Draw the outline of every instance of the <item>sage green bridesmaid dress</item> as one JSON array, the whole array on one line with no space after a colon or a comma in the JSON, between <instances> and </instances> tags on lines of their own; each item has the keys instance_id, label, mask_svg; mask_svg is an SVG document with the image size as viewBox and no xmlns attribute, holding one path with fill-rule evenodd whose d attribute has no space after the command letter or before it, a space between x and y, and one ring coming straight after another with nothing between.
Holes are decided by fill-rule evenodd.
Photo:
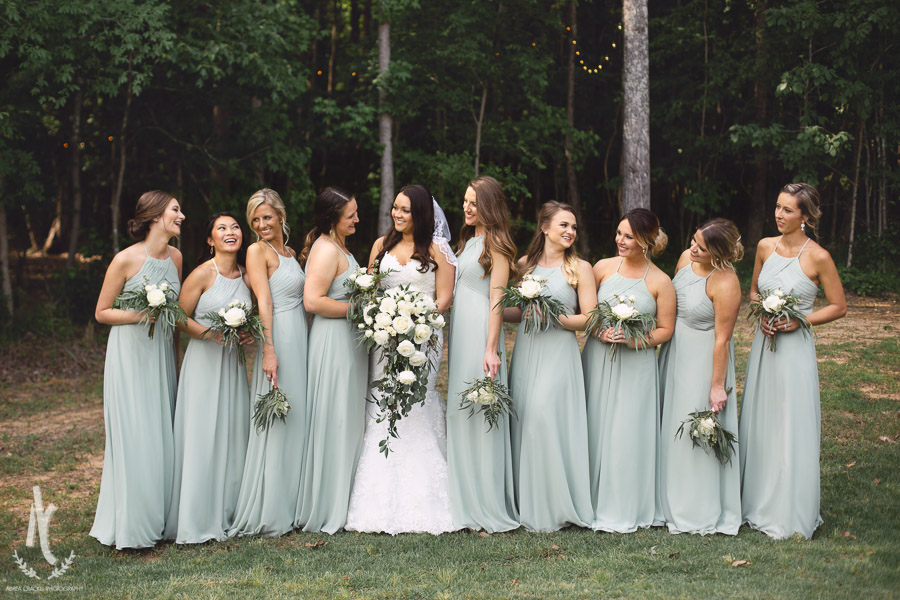
<instances>
[{"instance_id":1,"label":"sage green bridesmaid dress","mask_svg":"<svg viewBox=\"0 0 900 600\"><path fill-rule=\"evenodd\" d=\"M768 350L766 336L758 329L751 348L741 409L739 438L742 487L742 520L777 540L798 534L808 539L822 522L819 511L820 501L820 405L818 372L813 336L801 330L777 334L777 351ZM785 257L777 253L778 243L764 264L758 278L759 291L781 289L800 298L800 311L811 313L818 288L802 270L798 259L806 243L796 257Z\"/></svg>"},{"instance_id":2,"label":"sage green bridesmaid dress","mask_svg":"<svg viewBox=\"0 0 900 600\"><path fill-rule=\"evenodd\" d=\"M659 370L662 419L660 431L657 500L657 524L665 523L671 533L722 534L736 535L741 524L739 462L737 444L731 464L722 466L712 453L693 447L687 428L679 439L675 439L675 433L683 420L692 412L710 410L709 397L713 372L713 355L715 343L715 314L713 304L706 292L707 277L697 276L689 263L675 274L673 282L677 298L677 315L673 337L660 349ZM738 428L733 342L730 344L724 389L730 390L725 408L719 415L720 423L737 436Z\"/></svg>"},{"instance_id":3,"label":"sage green bridesmaid dress","mask_svg":"<svg viewBox=\"0 0 900 600\"><path fill-rule=\"evenodd\" d=\"M451 513L455 527L498 532L507 531L519 527L514 491L509 416L499 419L498 427L488 432L480 412L469 418L469 411L459 410L460 394L473 382L484 377L483 359L487 341L490 312L490 278L478 262L484 247L484 236L470 238L459 258L453 304L449 326L449 370L447 408L447 426ZM494 380L504 385L508 383L504 337L501 329L498 345L501 367Z\"/></svg>"},{"instance_id":4,"label":"sage green bridesmaid dress","mask_svg":"<svg viewBox=\"0 0 900 600\"><path fill-rule=\"evenodd\" d=\"M112 326L108 340L104 373L104 392L105 450L99 497L95 517L90 535L102 543L119 549L153 547L163 536L172 493L174 448L172 426L176 388L176 369L173 339L157 327L153 339L148 336L149 324L125 324ZM158 260L148 255L140 270L125 282L123 291L141 289L148 282L156 284L167 282L177 294L181 289L178 271L170 257Z\"/></svg>"},{"instance_id":5,"label":"sage green bridesmaid dress","mask_svg":"<svg viewBox=\"0 0 900 600\"><path fill-rule=\"evenodd\" d=\"M307 319L303 304L304 272L296 258L283 256L279 255L279 266L269 279L273 309L271 338L278 362L277 377L278 386L288 398L291 408L283 421L276 419L264 430L258 433L251 420L249 439L234 521L227 535L256 535L276 536L291 531L298 500L307 427L306 417L307 361ZM263 347L259 346L257 352L251 387L250 401L246 408L249 419L258 396L271 392L272 387L262 368Z\"/></svg>"},{"instance_id":6,"label":"sage green bridesmaid dress","mask_svg":"<svg viewBox=\"0 0 900 600\"><path fill-rule=\"evenodd\" d=\"M248 443L250 394L246 368L239 361L237 349L225 347L211 340L192 338L188 344L182 364L177 396L174 429L175 453L172 504L167 520L165 537L178 543L200 543L213 539L223 541L232 525L240 487ZM251 305L251 295L241 276L231 279L219 274L214 259L217 275L213 285L200 296L193 315L194 321L208 328L212 323L203 317L210 312L217 312L234 299Z\"/></svg>"},{"instance_id":7,"label":"sage green bridesmaid dress","mask_svg":"<svg viewBox=\"0 0 900 600\"><path fill-rule=\"evenodd\" d=\"M520 323L510 369L510 388L518 418L511 420L512 461L517 504L521 525L532 531L554 531L570 525L589 526L591 521L591 504L588 467L584 380L579 355L579 348L575 333L558 327L524 334L524 325ZM563 303L568 314L577 314L577 293L566 281L561 268L547 268L536 266L533 274L547 279L546 285L550 295Z\"/></svg>"},{"instance_id":8,"label":"sage green bridesmaid dress","mask_svg":"<svg viewBox=\"0 0 900 600\"><path fill-rule=\"evenodd\" d=\"M656 489L657 440L659 425L659 389L655 348L635 350L621 343L614 360L609 359L609 345L592 337L587 340L582 356L587 394L587 408L591 494L594 510L592 526L595 530L626 533L651 526L654 521ZM620 263L615 273L600 284L597 297L600 302L607 301L618 295L634 296L636 309L641 313L655 315L657 310L656 300L649 290L645 281L649 266L641 279L626 278L619 273Z\"/></svg>"},{"instance_id":9,"label":"sage green bridesmaid dress","mask_svg":"<svg viewBox=\"0 0 900 600\"><path fill-rule=\"evenodd\" d=\"M315 315L310 329L308 373L308 410L309 436L306 449L301 500L295 518L295 525L306 531L322 531L332 534L341 529L346 521L351 491L364 438L368 373L368 357L364 347L359 344L347 318L329 318ZM333 281L327 292L328 297L345 303L349 296L349 290L344 284L349 273L358 268L358 262L347 252L348 268ZM334 243L321 237L316 243Z\"/></svg>"}]
</instances>

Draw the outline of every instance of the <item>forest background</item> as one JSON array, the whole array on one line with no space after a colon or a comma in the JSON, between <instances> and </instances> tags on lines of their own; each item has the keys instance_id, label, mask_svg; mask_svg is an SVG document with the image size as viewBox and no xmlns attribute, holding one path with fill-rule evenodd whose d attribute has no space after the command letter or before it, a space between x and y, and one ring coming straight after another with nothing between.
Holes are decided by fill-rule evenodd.
<instances>
[{"instance_id":1,"label":"forest background","mask_svg":"<svg viewBox=\"0 0 900 600\"><path fill-rule=\"evenodd\" d=\"M533 230L537 206L550 199L572 202L580 210L579 249L590 260L614 253L613 234L622 207L623 51L623 1L455 0L177 0L0 0L0 248L7 271L1 322L28 306L26 257L65 256L67 267L54 274L49 296L72 320L89 321L106 264L114 251L129 244L124 227L141 192L161 188L178 196L187 217L180 242L190 271L202 247L207 216L223 208L242 214L248 198L258 187L276 188L287 203L292 245L298 247L311 223L312 199L326 185L344 186L359 199L361 223L349 246L362 256L380 232L379 210L384 184L393 191L410 182L428 186L457 231L466 183L477 175L497 176L508 194L517 242L524 247ZM772 212L779 188L789 181L808 181L820 189L824 214L816 239L834 255L847 289L865 295L899 290L900 228L896 225L900 134L900 46L900 4L889 0L655 0L649 5L650 204L670 236L670 249L661 262L672 264L697 225L713 215L735 219L751 252L761 236L775 233ZM382 171L386 153L392 161L390 172ZM741 264L745 279L753 261Z\"/></svg>"}]
</instances>

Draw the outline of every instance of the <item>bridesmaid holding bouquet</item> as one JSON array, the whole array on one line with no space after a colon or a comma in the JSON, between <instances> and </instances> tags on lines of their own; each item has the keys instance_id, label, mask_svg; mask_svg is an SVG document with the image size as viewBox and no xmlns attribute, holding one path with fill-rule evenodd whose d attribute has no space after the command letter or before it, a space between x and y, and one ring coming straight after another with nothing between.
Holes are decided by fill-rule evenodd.
<instances>
[{"instance_id":1,"label":"bridesmaid holding bouquet","mask_svg":"<svg viewBox=\"0 0 900 600\"><path fill-rule=\"evenodd\" d=\"M128 231L132 238L141 241L116 254L107 270L96 307L95 318L101 324L111 325L104 372L104 404L105 444L103 470L96 513L90 535L102 543L119 549L153 547L163 536L172 493L174 448L172 426L176 389L175 351L172 332L159 326L152 338L140 312L113 308L114 302L122 291L142 291L145 285L166 283L176 293L180 290L182 255L176 248L169 246L169 241L180 234L184 216L175 197L161 191L151 191L142 195L137 204L134 218L128 222Z\"/></svg>"}]
</instances>

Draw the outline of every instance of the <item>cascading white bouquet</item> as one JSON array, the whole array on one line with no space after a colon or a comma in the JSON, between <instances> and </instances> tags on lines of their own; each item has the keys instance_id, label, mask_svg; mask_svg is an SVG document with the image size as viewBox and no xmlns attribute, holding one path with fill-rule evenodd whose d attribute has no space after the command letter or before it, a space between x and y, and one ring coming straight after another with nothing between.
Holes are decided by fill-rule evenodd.
<instances>
[{"instance_id":1,"label":"cascading white bouquet","mask_svg":"<svg viewBox=\"0 0 900 600\"><path fill-rule=\"evenodd\" d=\"M769 326L780 319L789 320L796 318L800 323L801 328L806 335L812 330L806 315L799 310L800 298L789 292L785 293L780 287L774 290L762 290L755 298L751 299L748 318L754 320L758 329L765 319ZM774 335L768 338L768 350L776 352L776 336Z\"/></svg>"},{"instance_id":2,"label":"cascading white bouquet","mask_svg":"<svg viewBox=\"0 0 900 600\"><path fill-rule=\"evenodd\" d=\"M654 316L640 313L635 306L636 296L617 295L614 300L601 302L594 310L589 313L589 319L586 328L587 335L597 335L610 327L614 328L615 333L622 332L627 340L634 340L636 349L642 349L649 346L649 334L656 326L656 320ZM614 361L620 344L614 342L610 347L609 352L610 360Z\"/></svg>"},{"instance_id":3,"label":"cascading white bouquet","mask_svg":"<svg viewBox=\"0 0 900 600\"><path fill-rule=\"evenodd\" d=\"M516 413L513 407L513 400L507 387L489 377L484 377L473 382L465 382L469 387L460 393L461 400L459 410L469 410L469 419L477 412L481 412L488 427L486 432L498 427L499 418L505 413L515 417Z\"/></svg>"},{"instance_id":4,"label":"cascading white bouquet","mask_svg":"<svg viewBox=\"0 0 900 600\"><path fill-rule=\"evenodd\" d=\"M243 348L240 344L240 334L244 332L249 333L258 343L264 340L265 329L259 316L251 314L252 308L248 303L235 299L217 311L210 312L203 316L212 324L203 332L204 337L213 332L221 333L223 340L223 345L229 348L237 346L239 362L245 364L245 353Z\"/></svg>"},{"instance_id":5,"label":"cascading white bouquet","mask_svg":"<svg viewBox=\"0 0 900 600\"><path fill-rule=\"evenodd\" d=\"M154 337L155 327L158 323L166 335L172 332L177 323L187 321L187 315L179 303L175 291L170 284L164 281L158 284L151 283L148 277L144 276L145 285L138 290L130 290L124 291L113 301L113 308L137 311L142 313L140 324L149 323L149 330L148 334L151 339Z\"/></svg>"},{"instance_id":6,"label":"cascading white bouquet","mask_svg":"<svg viewBox=\"0 0 900 600\"><path fill-rule=\"evenodd\" d=\"M711 410L690 412L688 418L682 421L675 435L676 440L684 434L685 425L688 425L689 433L692 443L692 447L700 447L706 451L712 450L715 456L722 466L730 463L734 452L734 445L737 441L736 436L721 425L717 414Z\"/></svg>"},{"instance_id":7,"label":"cascading white bouquet","mask_svg":"<svg viewBox=\"0 0 900 600\"><path fill-rule=\"evenodd\" d=\"M388 421L388 437L378 443L380 451L388 457L390 437L398 438L396 425L403 417L407 416L414 404L424 404L429 374L436 367L428 357L429 351L435 348L438 341L438 332L445 327L444 317L436 311L437 306L431 298L419 291L410 289L409 285L400 285L381 291L361 308L362 321L356 325L368 350L378 349L384 366L383 377L372 382L374 401L378 407L377 422Z\"/></svg>"},{"instance_id":8,"label":"cascading white bouquet","mask_svg":"<svg viewBox=\"0 0 900 600\"><path fill-rule=\"evenodd\" d=\"M552 325L559 325L559 316L565 313L565 307L560 301L545 294L547 280L529 273L524 275L516 286L499 288L502 292L501 297L497 304L502 309L514 307L520 308L523 312L522 320L525 324L525 333L529 334L532 330L546 331Z\"/></svg>"},{"instance_id":9,"label":"cascading white bouquet","mask_svg":"<svg viewBox=\"0 0 900 600\"><path fill-rule=\"evenodd\" d=\"M348 301L347 319L360 331L365 330L372 320L371 314L366 320L365 308L372 310L376 305L375 300L378 295L383 277L394 271L390 270L379 272L379 261L373 262L373 273L369 273L364 269L357 268L354 272L350 273L344 282L344 286L350 290Z\"/></svg>"}]
</instances>

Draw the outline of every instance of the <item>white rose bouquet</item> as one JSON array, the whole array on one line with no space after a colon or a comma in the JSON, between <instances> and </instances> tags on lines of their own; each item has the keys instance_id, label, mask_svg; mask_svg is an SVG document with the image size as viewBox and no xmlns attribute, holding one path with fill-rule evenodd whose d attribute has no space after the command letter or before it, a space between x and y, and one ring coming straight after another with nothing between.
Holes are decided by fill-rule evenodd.
<instances>
[{"instance_id":1,"label":"white rose bouquet","mask_svg":"<svg viewBox=\"0 0 900 600\"><path fill-rule=\"evenodd\" d=\"M259 316L251 314L252 307L247 303L235 299L217 311L209 312L203 317L212 323L203 333L204 337L213 332L218 332L222 335L224 347L237 347L240 364L245 363L245 353L243 348L240 344L240 334L244 332L249 333L257 342L264 340L265 329Z\"/></svg>"},{"instance_id":2,"label":"white rose bouquet","mask_svg":"<svg viewBox=\"0 0 900 600\"><path fill-rule=\"evenodd\" d=\"M166 335L172 332L177 323L187 321L187 316L177 299L177 294L170 284L164 281L158 284L151 283L148 278L144 276L145 285L141 289L124 291L113 301L113 308L143 312L140 324L149 323L149 338L153 338L157 322Z\"/></svg>"},{"instance_id":3,"label":"white rose bouquet","mask_svg":"<svg viewBox=\"0 0 900 600\"><path fill-rule=\"evenodd\" d=\"M618 295L613 299L599 303L596 309L590 312L586 331L587 335L597 335L610 327L614 328L615 333L622 332L627 340L634 340L636 348L641 349L649 347L649 334L656 326L656 320L654 316L640 313L635 306L635 296ZM619 347L619 343L612 343L609 352L610 359L614 361Z\"/></svg>"},{"instance_id":4,"label":"white rose bouquet","mask_svg":"<svg viewBox=\"0 0 900 600\"><path fill-rule=\"evenodd\" d=\"M378 293L382 279L393 271L389 270L382 272L378 272L379 262L375 261L372 275L364 269L357 269L349 274L343 285L351 290L348 302L347 320L359 330L364 330L367 325L371 325L371 315L366 315L364 309L372 304Z\"/></svg>"},{"instance_id":5,"label":"white rose bouquet","mask_svg":"<svg viewBox=\"0 0 900 600\"><path fill-rule=\"evenodd\" d=\"M780 319L789 320L795 317L800 323L801 328L806 335L811 331L811 327L805 315L797 307L801 300L789 292L785 293L780 287L773 290L763 290L755 298L751 299L748 319L754 320L758 329L765 319L769 326ZM768 338L768 350L776 352L776 336L774 335Z\"/></svg>"},{"instance_id":6,"label":"white rose bouquet","mask_svg":"<svg viewBox=\"0 0 900 600\"><path fill-rule=\"evenodd\" d=\"M421 292L410 289L408 285L400 285L381 291L362 307L363 321L357 325L369 352L377 348L384 363L383 376L371 384L376 393L372 395L379 409L377 422L388 420L388 437L379 443L380 451L388 457L390 437L398 438L396 423L408 414L413 405L424 403L429 373L434 366L428 358L428 352L436 346L439 332L445 325L444 317L435 311L437 307L432 299Z\"/></svg>"},{"instance_id":7,"label":"white rose bouquet","mask_svg":"<svg viewBox=\"0 0 900 600\"><path fill-rule=\"evenodd\" d=\"M706 451L712 450L716 458L723 466L731 462L734 451L734 446L737 441L736 436L722 426L718 418L718 414L710 410L696 411L689 414L689 418L682 421L675 435L675 439L682 437L686 424L693 446L702 448Z\"/></svg>"},{"instance_id":8,"label":"white rose bouquet","mask_svg":"<svg viewBox=\"0 0 900 600\"><path fill-rule=\"evenodd\" d=\"M260 433L268 428L274 421L277 418L283 422L286 416L290 411L292 407L287 397L280 388L274 387L266 394L258 394L254 407L253 420L257 433Z\"/></svg>"},{"instance_id":9,"label":"white rose bouquet","mask_svg":"<svg viewBox=\"0 0 900 600\"><path fill-rule=\"evenodd\" d=\"M497 305L502 309L516 307L522 309L526 335L534 330L545 331L552 325L559 325L559 316L565 313L565 307L560 301L545 294L546 288L546 279L529 273L523 276L516 287L501 287L502 295Z\"/></svg>"},{"instance_id":10,"label":"white rose bouquet","mask_svg":"<svg viewBox=\"0 0 900 600\"><path fill-rule=\"evenodd\" d=\"M485 377L472 382L465 382L469 387L460 393L461 400L459 410L469 410L469 419L477 412L481 412L487 425L488 432L497 427L500 417L504 414L508 414L514 417L516 416L513 406L513 400L506 386L495 381L489 377Z\"/></svg>"}]
</instances>

